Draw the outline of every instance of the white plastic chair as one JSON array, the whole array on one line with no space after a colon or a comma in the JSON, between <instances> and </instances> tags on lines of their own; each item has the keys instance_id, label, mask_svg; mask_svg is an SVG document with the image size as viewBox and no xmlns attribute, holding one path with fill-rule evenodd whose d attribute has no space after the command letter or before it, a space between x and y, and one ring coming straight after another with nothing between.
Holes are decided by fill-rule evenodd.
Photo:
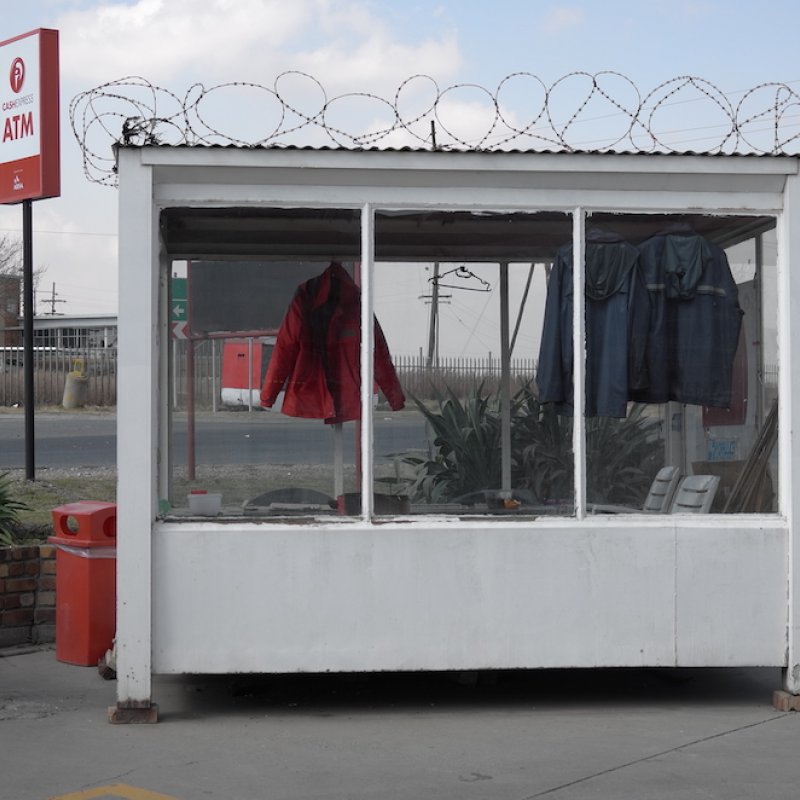
<instances>
[{"instance_id":1,"label":"white plastic chair","mask_svg":"<svg viewBox=\"0 0 800 800\"><path fill-rule=\"evenodd\" d=\"M672 466L667 466L660 469L652 483L647 496L641 509L627 506L604 504L589 504L589 512L593 514L650 513L668 513L681 477L681 473L678 467Z\"/></svg>"},{"instance_id":2,"label":"white plastic chair","mask_svg":"<svg viewBox=\"0 0 800 800\"><path fill-rule=\"evenodd\" d=\"M681 470L675 466L665 466L659 470L653 481L643 506L643 511L647 513L667 513L671 508L675 494L681 478Z\"/></svg>"},{"instance_id":3,"label":"white plastic chair","mask_svg":"<svg viewBox=\"0 0 800 800\"><path fill-rule=\"evenodd\" d=\"M670 514L697 513L704 514L710 512L720 481L719 476L709 475L695 475L685 477L680 483L670 510Z\"/></svg>"}]
</instances>

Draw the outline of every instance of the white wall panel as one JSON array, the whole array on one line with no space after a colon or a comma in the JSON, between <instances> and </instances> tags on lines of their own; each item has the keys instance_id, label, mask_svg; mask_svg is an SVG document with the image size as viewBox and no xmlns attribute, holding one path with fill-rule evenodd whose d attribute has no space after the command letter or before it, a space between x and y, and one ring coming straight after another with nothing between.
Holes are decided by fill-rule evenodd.
<instances>
[{"instance_id":1,"label":"white wall panel","mask_svg":"<svg viewBox=\"0 0 800 800\"><path fill-rule=\"evenodd\" d=\"M787 531L778 529L742 530L721 521L716 530L678 530L676 594L677 606L677 663L682 666L781 665L785 664L787 641Z\"/></svg>"},{"instance_id":2,"label":"white wall panel","mask_svg":"<svg viewBox=\"0 0 800 800\"><path fill-rule=\"evenodd\" d=\"M778 529L676 528L675 524L628 529L587 525L460 527L432 524L419 527L342 525L328 529L272 525L163 525L154 535L154 668L156 672L467 669L477 668L781 664L785 663L786 532Z\"/></svg>"}]
</instances>

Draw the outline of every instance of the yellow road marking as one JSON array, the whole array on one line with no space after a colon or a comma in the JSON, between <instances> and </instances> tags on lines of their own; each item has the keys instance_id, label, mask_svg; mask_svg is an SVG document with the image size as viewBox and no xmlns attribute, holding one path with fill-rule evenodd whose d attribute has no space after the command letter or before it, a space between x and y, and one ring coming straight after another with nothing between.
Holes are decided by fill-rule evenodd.
<instances>
[{"instance_id":1,"label":"yellow road marking","mask_svg":"<svg viewBox=\"0 0 800 800\"><path fill-rule=\"evenodd\" d=\"M106 800L179 800L179 798L123 784L115 784L49 798L49 800L89 800L96 798Z\"/></svg>"}]
</instances>

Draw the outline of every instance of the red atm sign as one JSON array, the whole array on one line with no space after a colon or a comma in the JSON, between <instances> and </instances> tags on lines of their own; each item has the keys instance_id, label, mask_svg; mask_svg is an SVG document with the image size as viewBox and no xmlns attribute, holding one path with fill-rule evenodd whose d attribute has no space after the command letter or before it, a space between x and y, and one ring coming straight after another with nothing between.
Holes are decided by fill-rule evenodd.
<instances>
[{"instance_id":1,"label":"red atm sign","mask_svg":"<svg viewBox=\"0 0 800 800\"><path fill-rule=\"evenodd\" d=\"M16 203L25 200L58 196L60 192L59 75L58 30L39 29L0 43L0 204Z\"/></svg>"}]
</instances>

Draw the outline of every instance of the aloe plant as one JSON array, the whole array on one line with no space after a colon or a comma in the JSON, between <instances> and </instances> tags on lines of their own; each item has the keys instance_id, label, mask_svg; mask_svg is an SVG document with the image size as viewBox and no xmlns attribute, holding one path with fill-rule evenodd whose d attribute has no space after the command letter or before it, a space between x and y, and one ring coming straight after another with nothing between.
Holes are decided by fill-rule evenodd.
<instances>
[{"instance_id":1,"label":"aloe plant","mask_svg":"<svg viewBox=\"0 0 800 800\"><path fill-rule=\"evenodd\" d=\"M664 463L664 453L659 420L646 416L646 406L642 404L632 404L627 417L623 419L597 417L587 420L587 498L589 502L618 504L641 507L657 471Z\"/></svg>"},{"instance_id":2,"label":"aloe plant","mask_svg":"<svg viewBox=\"0 0 800 800\"><path fill-rule=\"evenodd\" d=\"M542 501L571 501L573 494L572 418L559 415L552 408L542 404L530 386L526 384L515 397L511 408L517 411L512 418L512 477L519 485L532 491Z\"/></svg>"},{"instance_id":3,"label":"aloe plant","mask_svg":"<svg viewBox=\"0 0 800 800\"><path fill-rule=\"evenodd\" d=\"M463 494L501 487L501 420L498 394L484 395L482 383L471 396L462 399L449 389L436 397L438 409L433 411L416 398L412 399L425 417L433 433L430 452L427 458L408 456L403 460L414 467L416 474L409 491L417 501L447 502ZM587 444L587 497L590 502L623 504L637 506L642 503L655 473L664 461L657 420L645 416L645 406L633 405L627 419L591 418L586 420ZM532 387L526 384L511 399L511 460L512 486L529 490L542 502L569 502L573 495L572 419L560 415L539 401Z\"/></svg>"},{"instance_id":4,"label":"aloe plant","mask_svg":"<svg viewBox=\"0 0 800 800\"><path fill-rule=\"evenodd\" d=\"M660 422L645 415L646 405L632 403L628 416L623 419L596 417L586 419L587 497L588 502L638 506L643 502L655 474L663 462L663 447L660 436ZM521 390L516 399L519 412L512 420L512 458L520 462L516 477L519 485L532 489L540 498L560 499L572 496L573 468L572 438L573 432L572 419L559 414L539 401L529 384Z\"/></svg>"},{"instance_id":5,"label":"aloe plant","mask_svg":"<svg viewBox=\"0 0 800 800\"><path fill-rule=\"evenodd\" d=\"M449 387L444 395L436 391L437 412L432 410L416 397L411 398L424 416L432 431L432 451L427 459L411 456L404 458L405 462L415 467L416 477L410 489L411 496L431 502L444 502L476 490L498 487L501 473L501 422L498 408L490 396L484 396L482 383L471 397L462 400Z\"/></svg>"},{"instance_id":6,"label":"aloe plant","mask_svg":"<svg viewBox=\"0 0 800 800\"><path fill-rule=\"evenodd\" d=\"M12 488L9 473L2 473L0 477L0 546L8 546L14 544L14 532L19 520L19 513L28 510L28 505L12 497Z\"/></svg>"}]
</instances>

